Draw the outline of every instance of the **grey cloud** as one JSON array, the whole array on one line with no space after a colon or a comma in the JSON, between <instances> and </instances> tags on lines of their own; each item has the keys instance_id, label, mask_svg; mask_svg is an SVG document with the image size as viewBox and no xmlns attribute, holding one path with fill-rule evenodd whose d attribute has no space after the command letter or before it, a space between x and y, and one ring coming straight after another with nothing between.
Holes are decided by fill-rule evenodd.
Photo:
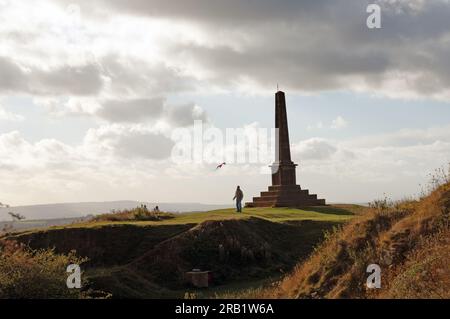
<instances>
[{"instance_id":1,"label":"grey cloud","mask_svg":"<svg viewBox=\"0 0 450 319\"><path fill-rule=\"evenodd\" d=\"M173 127L184 127L192 125L195 120L209 121L206 111L194 103L190 103L178 105L167 104L164 97L154 97L152 98L130 98L104 99L88 98L74 99L66 102L66 99L56 99L42 100L36 99L34 102L46 108L48 112L55 116L78 116L82 115L95 116L110 123L123 124L147 124L154 123L161 120Z\"/></svg>"},{"instance_id":2,"label":"grey cloud","mask_svg":"<svg viewBox=\"0 0 450 319\"><path fill-rule=\"evenodd\" d=\"M112 54L101 59L97 62L75 67L66 65L48 70L41 69L35 66L28 67L26 71L10 59L5 57L0 57L0 92L23 92L38 95L78 95L82 96L95 95L101 92L105 84L102 77L109 78L109 88L112 94L131 98L159 95L177 91L188 90L196 81L190 77L185 76L175 69L161 63L150 65L144 61L129 57L119 57Z\"/></svg>"},{"instance_id":3,"label":"grey cloud","mask_svg":"<svg viewBox=\"0 0 450 319\"><path fill-rule=\"evenodd\" d=\"M136 134L121 136L115 141L114 145L116 154L126 158L137 157L160 160L166 158L170 155L174 145L173 141L166 137L165 136L152 133L138 133Z\"/></svg>"},{"instance_id":4,"label":"grey cloud","mask_svg":"<svg viewBox=\"0 0 450 319\"><path fill-rule=\"evenodd\" d=\"M204 110L192 103L180 105L170 105L166 104L164 98L151 98L147 99L130 99L108 100L101 102L102 107L95 111L95 115L103 119L113 123L142 123L150 121L164 120L174 127L183 127L192 125L195 120L208 121L207 115Z\"/></svg>"},{"instance_id":5,"label":"grey cloud","mask_svg":"<svg viewBox=\"0 0 450 319\"><path fill-rule=\"evenodd\" d=\"M63 66L49 70L43 70L36 67L31 68L25 71L18 65L5 57L0 57L0 92L21 92L39 95L59 95L63 94L82 95L90 95L98 93L101 89L103 85L99 70L95 65L87 65L76 67Z\"/></svg>"},{"instance_id":6,"label":"grey cloud","mask_svg":"<svg viewBox=\"0 0 450 319\"><path fill-rule=\"evenodd\" d=\"M391 63L385 54L373 52L346 52L342 49L332 48L327 51L316 51L305 52L300 47L298 51L291 50L267 49L262 47L242 52L236 51L226 47L209 48L192 45L188 47L179 47L175 50L182 55L196 61L201 61L201 65L215 72L214 81L221 84L230 85L240 78L245 77L257 80L261 85L272 88L275 82L280 82L284 88L315 91L320 90L338 88L346 85L344 76L361 75L377 77L389 68Z\"/></svg>"},{"instance_id":7,"label":"grey cloud","mask_svg":"<svg viewBox=\"0 0 450 319\"><path fill-rule=\"evenodd\" d=\"M192 78L185 76L178 70L172 67L169 67L162 63L156 63L152 65L145 61L140 60L136 58L127 57L123 57L116 55L110 55L101 59L100 63L102 67L103 74L111 79L111 90L114 94L122 96L151 96L158 95L190 89L194 81Z\"/></svg>"},{"instance_id":8,"label":"grey cloud","mask_svg":"<svg viewBox=\"0 0 450 319\"><path fill-rule=\"evenodd\" d=\"M448 19L449 9L448 0L435 0L431 1L415 0L314 0L227 0L185 0L180 2L157 0L100 0L101 5L95 5L89 0L79 0L83 11L90 11L94 8L107 7L115 9L119 12L159 18L164 17L192 21L198 23L208 23L211 30L216 31L223 27L228 28L236 26L240 28L254 25L271 27L279 23L284 24L293 30L300 31L304 30L317 31L310 36L324 37L322 32L336 30L341 33L341 37L348 38L357 36L357 41L366 38L371 33L370 38L394 38L398 40L410 36L414 38L420 37L425 38L438 36L447 33L449 24ZM378 3L382 8L384 30L377 30L376 34L364 28L367 15L366 10L367 4ZM277 37L273 37L269 39L276 42ZM73 1L66 0L66 4Z\"/></svg>"},{"instance_id":9,"label":"grey cloud","mask_svg":"<svg viewBox=\"0 0 450 319\"><path fill-rule=\"evenodd\" d=\"M179 60L190 59L213 74L212 82L222 85L231 85L241 78L249 78L266 87L273 87L273 82L280 82L285 89L309 91L350 88L351 84L370 87L375 92L392 78L393 74L414 74L416 78L405 81L408 90L424 96L444 94L450 87L450 66L448 37L450 33L450 5L446 0L424 1L409 1L311 0L298 1L290 0L281 1L259 0L242 1L202 0L187 0L180 2L153 0L134 0L126 1L112 0L103 3L119 11L130 14L177 19L203 25L204 29L212 34L220 34L225 43L234 43L240 46L239 51L227 45L217 46L193 44L175 44L171 51ZM371 2L379 3L382 7L382 30L369 30L365 24L367 16L366 7ZM249 40L239 44L240 39L237 34Z\"/></svg>"},{"instance_id":10,"label":"grey cloud","mask_svg":"<svg viewBox=\"0 0 450 319\"><path fill-rule=\"evenodd\" d=\"M98 67L91 64L90 64L79 67L64 66L50 71L34 70L30 75L32 87L30 90L39 94L61 94L84 95L90 95L98 93L101 89L103 85L100 72Z\"/></svg>"},{"instance_id":11,"label":"grey cloud","mask_svg":"<svg viewBox=\"0 0 450 319\"><path fill-rule=\"evenodd\" d=\"M166 117L173 126L182 127L193 125L194 121L197 120L208 121L207 117L206 112L194 104L187 104L179 106L166 106Z\"/></svg>"},{"instance_id":12,"label":"grey cloud","mask_svg":"<svg viewBox=\"0 0 450 319\"><path fill-rule=\"evenodd\" d=\"M10 91L21 90L28 91L28 85L26 82L24 72L15 64L6 58L0 57L0 91Z\"/></svg>"},{"instance_id":13,"label":"grey cloud","mask_svg":"<svg viewBox=\"0 0 450 319\"><path fill-rule=\"evenodd\" d=\"M107 100L102 103L102 107L96 111L96 115L111 122L142 122L146 120L158 118L162 115L164 107L164 98L157 98L147 99L143 98L143 99L113 100Z\"/></svg>"},{"instance_id":14,"label":"grey cloud","mask_svg":"<svg viewBox=\"0 0 450 319\"><path fill-rule=\"evenodd\" d=\"M169 59L182 67L185 61L193 62L211 74L208 83L224 86L234 86L241 79L251 79L263 87L272 88L277 81L287 90L309 91L359 88L363 87L377 93L380 89L396 91L390 84L392 79L403 81L405 93L414 92L420 96L436 96L450 94L450 46L448 40L450 33L450 6L447 0L424 1L420 0L284 0L280 1L268 0L188 0L178 1L146 0L101 0L97 2L79 0L82 13L88 15L94 11L104 13L90 17L108 17L112 14L125 14L158 18L164 18L197 24L215 40L206 44L187 42L181 43L174 37L172 47L162 49ZM111 79L111 92L117 95L131 97L155 96L165 92L175 92L192 89L196 81L181 71L163 64L149 65L141 61L110 55L99 62L102 74ZM382 30L369 30L366 26L366 6L374 2L382 5ZM94 71L85 70L86 76L76 76L66 69L69 78L79 78L72 85L75 94L86 93L91 87L93 92L99 86L86 84L88 78L95 78ZM53 71L51 75L40 74L42 83L60 91L69 80L55 76ZM19 75L6 80L0 80L0 86L7 90L19 86L33 88ZM0 67L5 68L5 74L15 73L15 65L2 66L0 60ZM58 0L59 4L66 6L74 1ZM406 74L414 77L405 79Z\"/></svg>"},{"instance_id":15,"label":"grey cloud","mask_svg":"<svg viewBox=\"0 0 450 319\"><path fill-rule=\"evenodd\" d=\"M177 18L186 20L207 21L233 24L237 23L241 24L252 23L256 21L265 21L277 19L297 19L301 13L306 17L309 13L317 8L316 2L321 2L324 6L328 6L334 1L330 0L323 1L307 0L300 1L292 0L272 1L274 0L248 0L244 1L236 0L230 0L226 1L218 0L186 0L177 2L173 1L149 0L131 0L127 1L117 0L100 0L101 6L109 6L123 13L160 17ZM85 8L91 10L92 6L91 1L85 0L80 0L79 3ZM70 0L65 0L65 3L70 3Z\"/></svg>"}]
</instances>

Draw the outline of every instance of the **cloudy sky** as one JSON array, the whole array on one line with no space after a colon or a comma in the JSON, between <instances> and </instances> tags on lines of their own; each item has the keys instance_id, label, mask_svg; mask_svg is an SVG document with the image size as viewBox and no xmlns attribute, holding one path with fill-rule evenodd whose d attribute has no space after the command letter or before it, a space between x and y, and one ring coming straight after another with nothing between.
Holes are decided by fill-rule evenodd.
<instances>
[{"instance_id":1,"label":"cloudy sky","mask_svg":"<svg viewBox=\"0 0 450 319\"><path fill-rule=\"evenodd\" d=\"M173 130L181 128L190 129L196 119L208 126L220 129L253 127L270 128L273 124L276 83L286 92L293 158L299 165L298 182L331 202L364 202L387 195L394 198L417 194L430 172L450 161L450 2L446 0L292 0L280 1L258 0L185 0L181 1L141 0L40 0L0 0L0 201L15 205L62 202L99 201L129 199L158 202L231 203L235 185L241 184L248 199L266 188L271 178L249 165L229 165L217 172L213 163L174 163L170 157L174 145ZM370 2L381 5L382 29L368 29L366 7Z\"/></svg>"}]
</instances>

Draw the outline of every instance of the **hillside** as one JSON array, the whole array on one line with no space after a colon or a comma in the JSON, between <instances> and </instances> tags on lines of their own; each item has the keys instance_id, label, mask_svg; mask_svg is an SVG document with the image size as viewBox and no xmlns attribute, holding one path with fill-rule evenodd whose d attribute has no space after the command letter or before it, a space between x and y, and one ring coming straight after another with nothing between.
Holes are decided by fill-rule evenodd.
<instances>
[{"instance_id":1,"label":"hillside","mask_svg":"<svg viewBox=\"0 0 450 319\"><path fill-rule=\"evenodd\" d=\"M377 202L367 214L355 218L341 230L328 237L309 259L298 264L293 272L280 281L274 288L249 291L240 297L293 298L450 298L450 225L449 221L450 203L450 185L447 181L419 201L406 201L391 204L385 201ZM374 263L380 265L382 272L382 288L374 290L366 288L366 266Z\"/></svg>"},{"instance_id":2,"label":"hillside","mask_svg":"<svg viewBox=\"0 0 450 319\"><path fill-rule=\"evenodd\" d=\"M103 220L50 228L45 230L26 231L9 235L9 239L13 239L28 245L33 249L48 248L55 248L55 252L66 254L74 249L80 257L88 257L89 261L86 265L86 275L90 288L107 292L116 298L130 298L183 297L186 291L194 292L199 296L209 296L217 290L234 290L237 283L241 284L243 288L256 287L276 279L281 275L291 270L298 260L306 258L323 238L325 231L330 231L335 227L351 219L365 208L355 205L346 205L337 207L313 207L306 209L271 208L267 209L246 209L243 214L236 214L232 209L218 210L209 212L176 214L173 218L157 221L126 221L112 222ZM183 281L184 272L197 268L213 271L215 287L207 291L194 290Z\"/></svg>"}]
</instances>

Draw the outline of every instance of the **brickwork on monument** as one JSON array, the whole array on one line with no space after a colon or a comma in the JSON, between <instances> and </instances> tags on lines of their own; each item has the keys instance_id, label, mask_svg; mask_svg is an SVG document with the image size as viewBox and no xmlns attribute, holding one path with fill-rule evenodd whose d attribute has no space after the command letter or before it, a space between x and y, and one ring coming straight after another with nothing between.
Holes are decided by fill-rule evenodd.
<instances>
[{"instance_id":1,"label":"brickwork on monument","mask_svg":"<svg viewBox=\"0 0 450 319\"><path fill-rule=\"evenodd\" d=\"M275 126L278 130L278 135L276 139L276 146L277 152L275 162L271 165L272 173L272 186L269 186L268 191L263 191L259 197L254 197L252 202L246 203L246 207L290 207L313 206L318 206L326 204L324 199L318 199L316 194L309 194L310 191L301 189L300 185L296 185L296 168L297 164L294 164L291 159L289 136L286 107L285 96L284 92L278 91L275 95Z\"/></svg>"}]
</instances>

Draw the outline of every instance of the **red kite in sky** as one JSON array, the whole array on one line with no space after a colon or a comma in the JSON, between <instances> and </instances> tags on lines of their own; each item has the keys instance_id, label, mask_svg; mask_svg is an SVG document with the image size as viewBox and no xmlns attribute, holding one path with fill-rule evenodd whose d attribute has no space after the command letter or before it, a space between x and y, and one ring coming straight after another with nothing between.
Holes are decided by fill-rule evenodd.
<instances>
[{"instance_id":1,"label":"red kite in sky","mask_svg":"<svg viewBox=\"0 0 450 319\"><path fill-rule=\"evenodd\" d=\"M227 164L224 162L220 164L216 167L216 170L221 168L225 165Z\"/></svg>"}]
</instances>

